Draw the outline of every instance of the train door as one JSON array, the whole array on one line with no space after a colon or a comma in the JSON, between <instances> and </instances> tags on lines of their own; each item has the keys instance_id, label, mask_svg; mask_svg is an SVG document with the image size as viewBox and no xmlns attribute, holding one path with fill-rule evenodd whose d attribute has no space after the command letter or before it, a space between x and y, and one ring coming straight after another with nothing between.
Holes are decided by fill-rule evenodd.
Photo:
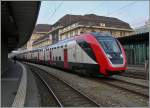
<instances>
[{"instance_id":1,"label":"train door","mask_svg":"<svg viewBox=\"0 0 150 108\"><path fill-rule=\"evenodd\" d=\"M64 49L64 68L67 69L68 69L68 56L67 49Z\"/></svg>"},{"instance_id":2,"label":"train door","mask_svg":"<svg viewBox=\"0 0 150 108\"><path fill-rule=\"evenodd\" d=\"M77 47L78 46L74 45L73 50L73 62L77 62L77 52L76 54Z\"/></svg>"},{"instance_id":3,"label":"train door","mask_svg":"<svg viewBox=\"0 0 150 108\"><path fill-rule=\"evenodd\" d=\"M52 54L50 49L49 54L49 64L52 64Z\"/></svg>"}]
</instances>

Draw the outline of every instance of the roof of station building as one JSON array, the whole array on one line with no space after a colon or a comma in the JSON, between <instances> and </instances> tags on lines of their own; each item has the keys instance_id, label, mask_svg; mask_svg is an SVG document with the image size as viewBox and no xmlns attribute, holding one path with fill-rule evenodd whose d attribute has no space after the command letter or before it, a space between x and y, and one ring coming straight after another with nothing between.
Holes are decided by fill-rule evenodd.
<instances>
[{"instance_id":1,"label":"roof of station building","mask_svg":"<svg viewBox=\"0 0 150 108\"><path fill-rule=\"evenodd\" d=\"M56 23L52 25L53 27L58 26L67 26L71 24L79 22L78 23L80 24L92 26L93 25L95 26L101 24L99 23L103 23L106 24L104 25L108 27L121 28L128 29L132 29L128 23L121 20L117 18L112 17L100 16L94 14L78 15L72 15L68 14L59 19Z\"/></svg>"}]
</instances>

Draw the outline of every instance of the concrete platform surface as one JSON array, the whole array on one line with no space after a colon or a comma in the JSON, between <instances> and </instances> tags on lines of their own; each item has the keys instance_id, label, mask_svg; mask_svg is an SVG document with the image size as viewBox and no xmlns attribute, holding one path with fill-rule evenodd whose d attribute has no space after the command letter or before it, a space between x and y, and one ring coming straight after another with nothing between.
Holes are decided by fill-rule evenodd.
<instances>
[{"instance_id":1,"label":"concrete platform surface","mask_svg":"<svg viewBox=\"0 0 150 108\"><path fill-rule=\"evenodd\" d=\"M34 76L32 72L28 66L24 64L27 70L27 86L26 95L24 107L39 107L40 105L40 99L39 95L36 81Z\"/></svg>"},{"instance_id":2,"label":"concrete platform surface","mask_svg":"<svg viewBox=\"0 0 150 108\"><path fill-rule=\"evenodd\" d=\"M8 60L8 70L3 73L1 77L1 95L2 93L1 102L1 106L4 107L10 107L12 105L16 94L20 83L20 81L22 74L22 68L18 63L14 64L12 60Z\"/></svg>"}]
</instances>

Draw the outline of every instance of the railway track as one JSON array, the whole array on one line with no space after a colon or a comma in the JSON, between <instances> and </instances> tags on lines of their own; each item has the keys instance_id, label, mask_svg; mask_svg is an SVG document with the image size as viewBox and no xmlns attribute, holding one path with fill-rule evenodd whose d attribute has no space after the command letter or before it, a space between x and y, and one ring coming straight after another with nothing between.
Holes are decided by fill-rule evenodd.
<instances>
[{"instance_id":1,"label":"railway track","mask_svg":"<svg viewBox=\"0 0 150 108\"><path fill-rule=\"evenodd\" d=\"M123 90L128 91L137 95L144 96L142 97L149 98L149 87L137 84L136 84L129 82L123 81L118 79L112 78L102 78L100 79L96 79L96 81L105 83L106 84L111 86L116 87Z\"/></svg>"},{"instance_id":2,"label":"railway track","mask_svg":"<svg viewBox=\"0 0 150 108\"><path fill-rule=\"evenodd\" d=\"M30 64L29 66L32 71L33 72L38 75L38 76L47 87L53 96L53 97L55 100L57 104L57 106L62 107L97 107L101 106L99 105L87 96L76 89L74 88L70 85L64 81L50 74L43 70L33 66L31 68Z\"/></svg>"},{"instance_id":3,"label":"railway track","mask_svg":"<svg viewBox=\"0 0 150 108\"><path fill-rule=\"evenodd\" d=\"M145 74L141 74L134 72L136 73L130 72L126 73L119 75L122 76L134 78L146 80L148 80L148 76L144 75Z\"/></svg>"},{"instance_id":4,"label":"railway track","mask_svg":"<svg viewBox=\"0 0 150 108\"><path fill-rule=\"evenodd\" d=\"M146 86L146 84L136 83L129 80L130 81L126 80L123 80L124 77L118 78L114 76L110 77L109 79L118 81L129 84L142 87L143 88L149 89L148 83ZM132 80L134 80L133 78ZM125 76L125 78L126 78L126 77ZM121 78L122 78L122 79L121 80Z\"/></svg>"}]
</instances>

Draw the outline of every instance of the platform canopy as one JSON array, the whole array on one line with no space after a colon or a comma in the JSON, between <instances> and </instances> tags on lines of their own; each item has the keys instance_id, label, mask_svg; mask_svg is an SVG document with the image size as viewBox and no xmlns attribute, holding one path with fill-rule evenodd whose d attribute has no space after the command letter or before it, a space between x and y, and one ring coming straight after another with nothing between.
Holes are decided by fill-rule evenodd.
<instances>
[{"instance_id":1,"label":"platform canopy","mask_svg":"<svg viewBox=\"0 0 150 108\"><path fill-rule=\"evenodd\" d=\"M2 14L1 18L2 26L2 40L6 45L7 43L8 51L9 52L24 45L27 42L31 35L33 30L36 23L36 22L38 15L40 7L40 2L38 1L2 1L1 4L2 8L1 9Z\"/></svg>"}]
</instances>

